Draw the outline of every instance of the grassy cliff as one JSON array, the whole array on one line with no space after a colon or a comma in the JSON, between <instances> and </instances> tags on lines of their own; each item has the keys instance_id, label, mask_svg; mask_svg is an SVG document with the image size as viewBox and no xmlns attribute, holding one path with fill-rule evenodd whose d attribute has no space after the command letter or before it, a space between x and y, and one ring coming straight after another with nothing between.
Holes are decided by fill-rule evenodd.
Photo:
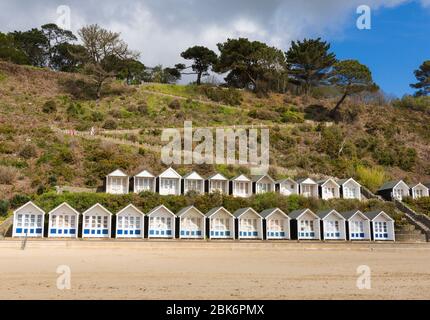
<instances>
[{"instance_id":1,"label":"grassy cliff","mask_svg":"<svg viewBox=\"0 0 430 320\"><path fill-rule=\"evenodd\" d=\"M276 94L260 97L248 92L204 87L152 84L130 87L114 81L105 89L102 100L95 101L84 77L80 75L57 73L42 69L18 66L0 62L0 198L8 199L17 194L43 194L56 185L95 188L102 186L104 176L119 167L132 174L144 168L157 172L164 168L159 155L161 128L182 127L185 120L193 121L194 126L225 127L239 125L266 125L271 127L271 174L277 178L309 175L316 178L324 176L354 177L373 190L385 180L400 178L412 181L430 181L430 116L426 109L413 109L398 105L367 103L363 101L348 102L345 106L347 121L335 125L326 115L335 101L322 95L307 98L298 96ZM194 167L186 166L177 168L182 174L194 168L204 174L220 171L230 177L238 173L248 173L248 167L203 165ZM111 131L94 139L59 133L56 129L86 131L93 127Z\"/></svg>"}]
</instances>

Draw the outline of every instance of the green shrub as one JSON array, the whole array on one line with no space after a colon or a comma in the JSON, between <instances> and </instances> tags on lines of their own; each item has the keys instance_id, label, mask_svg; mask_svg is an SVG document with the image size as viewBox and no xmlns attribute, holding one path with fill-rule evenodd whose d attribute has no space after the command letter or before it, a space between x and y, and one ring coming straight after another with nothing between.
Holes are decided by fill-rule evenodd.
<instances>
[{"instance_id":1,"label":"green shrub","mask_svg":"<svg viewBox=\"0 0 430 320\"><path fill-rule=\"evenodd\" d=\"M402 108L415 110L420 111L430 111L430 96L425 96L415 97L410 95L406 95L400 99L393 101L393 106L398 108Z\"/></svg>"},{"instance_id":2,"label":"green shrub","mask_svg":"<svg viewBox=\"0 0 430 320\"><path fill-rule=\"evenodd\" d=\"M57 106L55 101L53 100L49 100L45 102L42 108L42 111L45 113L53 113L57 111Z\"/></svg>"},{"instance_id":3,"label":"green shrub","mask_svg":"<svg viewBox=\"0 0 430 320\"><path fill-rule=\"evenodd\" d=\"M118 126L116 121L113 119L110 119L106 120L102 127L104 129L110 130L114 130L117 129Z\"/></svg>"},{"instance_id":4,"label":"green shrub","mask_svg":"<svg viewBox=\"0 0 430 320\"><path fill-rule=\"evenodd\" d=\"M93 111L91 114L91 120L95 122L99 122L103 121L105 117L104 118L104 114L98 111Z\"/></svg>"},{"instance_id":5,"label":"green shrub","mask_svg":"<svg viewBox=\"0 0 430 320\"><path fill-rule=\"evenodd\" d=\"M181 108L181 104L179 100L175 99L176 100L171 101L168 106L170 109L175 110L179 110Z\"/></svg>"},{"instance_id":6,"label":"green shrub","mask_svg":"<svg viewBox=\"0 0 430 320\"><path fill-rule=\"evenodd\" d=\"M17 194L10 200L10 204L11 208L16 209L20 207L25 204L31 200L27 195Z\"/></svg>"},{"instance_id":7,"label":"green shrub","mask_svg":"<svg viewBox=\"0 0 430 320\"><path fill-rule=\"evenodd\" d=\"M276 121L277 122L279 121L280 117L278 113L270 110L260 109L262 110L253 110L248 113L248 116L255 119L264 120Z\"/></svg>"},{"instance_id":8,"label":"green shrub","mask_svg":"<svg viewBox=\"0 0 430 320\"><path fill-rule=\"evenodd\" d=\"M202 86L198 89L208 98L213 101L229 105L236 106L240 105L242 101L242 97L241 93L237 89L231 88L223 89L225 88L206 86Z\"/></svg>"},{"instance_id":9,"label":"green shrub","mask_svg":"<svg viewBox=\"0 0 430 320\"><path fill-rule=\"evenodd\" d=\"M7 216L10 205L8 201L6 200L0 200L0 215L1 217L5 217Z\"/></svg>"},{"instance_id":10,"label":"green shrub","mask_svg":"<svg viewBox=\"0 0 430 320\"><path fill-rule=\"evenodd\" d=\"M357 180L372 191L374 192L386 182L387 178L384 169L380 167L376 167L370 168L362 166L357 166L356 171L356 176Z\"/></svg>"},{"instance_id":11,"label":"green shrub","mask_svg":"<svg viewBox=\"0 0 430 320\"><path fill-rule=\"evenodd\" d=\"M290 110L286 110L288 111L284 111L281 115L281 121L285 123L302 123L305 121L303 112L302 114L296 111Z\"/></svg>"}]
</instances>

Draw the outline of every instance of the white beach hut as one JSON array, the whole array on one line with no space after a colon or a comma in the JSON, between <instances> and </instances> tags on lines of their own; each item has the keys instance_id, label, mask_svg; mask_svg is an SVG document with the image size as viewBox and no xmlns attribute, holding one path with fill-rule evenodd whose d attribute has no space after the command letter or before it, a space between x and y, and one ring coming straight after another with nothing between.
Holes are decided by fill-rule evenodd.
<instances>
[{"instance_id":1,"label":"white beach hut","mask_svg":"<svg viewBox=\"0 0 430 320\"><path fill-rule=\"evenodd\" d=\"M299 184L295 181L292 179L288 178L286 179L280 180L276 182L278 192L282 195L286 196L297 195L299 194Z\"/></svg>"},{"instance_id":2,"label":"white beach hut","mask_svg":"<svg viewBox=\"0 0 430 320\"><path fill-rule=\"evenodd\" d=\"M206 218L203 213L193 206L188 207L183 209L176 214L180 218L179 227L180 225L179 232L179 237L182 239L204 239L206 231Z\"/></svg>"},{"instance_id":3,"label":"white beach hut","mask_svg":"<svg viewBox=\"0 0 430 320\"><path fill-rule=\"evenodd\" d=\"M348 227L348 240L353 241L360 241L371 240L371 231L370 222L369 218L364 215L361 211L357 210L352 210L354 211L342 212L341 215L346 219Z\"/></svg>"},{"instance_id":4,"label":"white beach hut","mask_svg":"<svg viewBox=\"0 0 430 320\"><path fill-rule=\"evenodd\" d=\"M367 212L363 214L370 219L372 227L373 239L375 241L395 241L395 224L394 220L389 215L382 211L374 211L370 212Z\"/></svg>"},{"instance_id":5,"label":"white beach hut","mask_svg":"<svg viewBox=\"0 0 430 320\"><path fill-rule=\"evenodd\" d=\"M78 238L78 230L80 213L65 202L48 213L49 218L48 237L53 238Z\"/></svg>"},{"instance_id":6,"label":"white beach hut","mask_svg":"<svg viewBox=\"0 0 430 320\"><path fill-rule=\"evenodd\" d=\"M362 198L361 189L361 185L356 181L352 178L348 178L350 179L346 179L338 180L337 183L340 186L342 198L347 199L354 199L361 200Z\"/></svg>"},{"instance_id":7,"label":"white beach hut","mask_svg":"<svg viewBox=\"0 0 430 320\"><path fill-rule=\"evenodd\" d=\"M246 198L251 197L252 195L252 182L249 178L244 175L240 175L232 179L230 183L231 185L230 187L233 197Z\"/></svg>"},{"instance_id":8,"label":"white beach hut","mask_svg":"<svg viewBox=\"0 0 430 320\"><path fill-rule=\"evenodd\" d=\"M337 182L333 179L329 178L324 180L318 181L320 195L321 199L326 200L335 199L340 198L340 187Z\"/></svg>"},{"instance_id":9,"label":"white beach hut","mask_svg":"<svg viewBox=\"0 0 430 320\"><path fill-rule=\"evenodd\" d=\"M112 218L112 213L100 204L96 204L87 210L83 214L83 225L82 238L111 238Z\"/></svg>"},{"instance_id":10,"label":"white beach hut","mask_svg":"<svg viewBox=\"0 0 430 320\"><path fill-rule=\"evenodd\" d=\"M172 168L169 168L166 170L158 176L158 182L159 194L164 196L165 195L181 195L181 181L182 177Z\"/></svg>"},{"instance_id":11,"label":"white beach hut","mask_svg":"<svg viewBox=\"0 0 430 320\"><path fill-rule=\"evenodd\" d=\"M304 179L299 179L297 182L299 185L300 194L305 197L310 198L318 198L319 196L319 187L318 183L313 180L309 178L302 178Z\"/></svg>"},{"instance_id":12,"label":"white beach hut","mask_svg":"<svg viewBox=\"0 0 430 320\"><path fill-rule=\"evenodd\" d=\"M318 216L309 209L302 209L300 210L296 210L292 212L288 215L292 221L292 226L296 234L295 235L298 240L321 240L320 229L320 220Z\"/></svg>"},{"instance_id":13,"label":"white beach hut","mask_svg":"<svg viewBox=\"0 0 430 320\"><path fill-rule=\"evenodd\" d=\"M243 208L238 210L233 214L237 220L238 224L238 239L263 239L263 220L260 214L255 211L254 209L250 208Z\"/></svg>"},{"instance_id":14,"label":"white beach hut","mask_svg":"<svg viewBox=\"0 0 430 320\"><path fill-rule=\"evenodd\" d=\"M268 209L261 212L260 214L266 222L266 240L283 240L290 239L290 219L287 214L278 208L271 208L273 209Z\"/></svg>"},{"instance_id":15,"label":"white beach hut","mask_svg":"<svg viewBox=\"0 0 430 320\"><path fill-rule=\"evenodd\" d=\"M420 183L411 186L411 195L413 198L414 199L418 199L424 197L429 197L429 188L427 188L424 184Z\"/></svg>"},{"instance_id":16,"label":"white beach hut","mask_svg":"<svg viewBox=\"0 0 430 320\"><path fill-rule=\"evenodd\" d=\"M207 182L207 189L208 193L213 193L218 192L222 194L228 195L230 192L229 184L229 180L223 175L219 173L216 173L208 178L206 184Z\"/></svg>"},{"instance_id":17,"label":"white beach hut","mask_svg":"<svg viewBox=\"0 0 430 320\"><path fill-rule=\"evenodd\" d=\"M116 238L144 238L144 214L136 207L132 203L116 214Z\"/></svg>"},{"instance_id":18,"label":"white beach hut","mask_svg":"<svg viewBox=\"0 0 430 320\"><path fill-rule=\"evenodd\" d=\"M106 193L111 194L117 195L128 194L129 192L129 176L125 173L122 170L118 169L106 176Z\"/></svg>"},{"instance_id":19,"label":"white beach hut","mask_svg":"<svg viewBox=\"0 0 430 320\"><path fill-rule=\"evenodd\" d=\"M194 171L186 175L182 178L183 188L183 194L185 195L190 192L195 192L199 194L204 194L204 185L205 179L201 177L198 173Z\"/></svg>"},{"instance_id":20,"label":"white beach hut","mask_svg":"<svg viewBox=\"0 0 430 320\"><path fill-rule=\"evenodd\" d=\"M29 202L14 211L13 226L13 237L43 238L44 234L44 221L45 213L42 209L37 206L32 202Z\"/></svg>"},{"instance_id":21,"label":"white beach hut","mask_svg":"<svg viewBox=\"0 0 430 320\"><path fill-rule=\"evenodd\" d=\"M229 211L222 207L218 207L211 210L205 216L209 219L209 239L233 239L235 234L235 219L233 215Z\"/></svg>"},{"instance_id":22,"label":"white beach hut","mask_svg":"<svg viewBox=\"0 0 430 320\"><path fill-rule=\"evenodd\" d=\"M161 206L155 208L148 213L149 224L148 231L148 238L164 238L171 239L175 238L176 218L175 214L162 204Z\"/></svg>"},{"instance_id":23,"label":"white beach hut","mask_svg":"<svg viewBox=\"0 0 430 320\"><path fill-rule=\"evenodd\" d=\"M152 192L155 193L156 191L156 177L150 172L146 170L145 170L134 176L134 189L133 187L134 193L148 192Z\"/></svg>"},{"instance_id":24,"label":"white beach hut","mask_svg":"<svg viewBox=\"0 0 430 320\"><path fill-rule=\"evenodd\" d=\"M317 213L318 217L322 220L323 240L346 240L346 219L340 214L335 210L328 210Z\"/></svg>"},{"instance_id":25,"label":"white beach hut","mask_svg":"<svg viewBox=\"0 0 430 320\"><path fill-rule=\"evenodd\" d=\"M256 176L252 177L253 185L253 193L256 194L260 194L272 192L275 192L276 188L276 184L274 179L268 175L259 175L261 176Z\"/></svg>"}]
</instances>

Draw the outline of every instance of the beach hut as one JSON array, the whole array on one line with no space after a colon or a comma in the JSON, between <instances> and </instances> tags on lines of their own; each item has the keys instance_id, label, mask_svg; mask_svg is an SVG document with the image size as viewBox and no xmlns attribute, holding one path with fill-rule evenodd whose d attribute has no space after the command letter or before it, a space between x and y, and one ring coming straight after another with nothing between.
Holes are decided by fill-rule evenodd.
<instances>
[{"instance_id":1,"label":"beach hut","mask_svg":"<svg viewBox=\"0 0 430 320\"><path fill-rule=\"evenodd\" d=\"M175 232L176 222L175 218L176 218L175 214L163 205L162 205L152 210L148 213L149 224L148 233L148 238L168 238L172 239L175 238Z\"/></svg>"},{"instance_id":2,"label":"beach hut","mask_svg":"<svg viewBox=\"0 0 430 320\"><path fill-rule=\"evenodd\" d=\"M325 210L327 211L322 211L317 214L321 221L323 237L324 240L346 240L346 219L335 210Z\"/></svg>"},{"instance_id":3,"label":"beach hut","mask_svg":"<svg viewBox=\"0 0 430 320\"><path fill-rule=\"evenodd\" d=\"M230 189L232 193L233 197L246 198L251 197L252 195L252 182L249 178L244 175L239 175L231 180L230 183Z\"/></svg>"},{"instance_id":4,"label":"beach hut","mask_svg":"<svg viewBox=\"0 0 430 320\"><path fill-rule=\"evenodd\" d=\"M395 241L395 223L393 219L389 215L382 211L373 211L364 213L365 215L371 222L373 237L373 241Z\"/></svg>"},{"instance_id":5,"label":"beach hut","mask_svg":"<svg viewBox=\"0 0 430 320\"><path fill-rule=\"evenodd\" d=\"M208 178L206 181L206 189L208 193L213 193L218 192L227 195L230 193L229 182L229 181L224 175L217 173Z\"/></svg>"},{"instance_id":6,"label":"beach hut","mask_svg":"<svg viewBox=\"0 0 430 320\"><path fill-rule=\"evenodd\" d=\"M256 176L252 177L253 189L253 193L256 194L260 194L272 192L275 192L276 186L275 180L273 180L273 178L268 175L258 175L260 176Z\"/></svg>"},{"instance_id":7,"label":"beach hut","mask_svg":"<svg viewBox=\"0 0 430 320\"><path fill-rule=\"evenodd\" d=\"M188 207L183 209L176 214L179 218L179 237L182 239L204 239L206 231L206 219L203 213L193 206Z\"/></svg>"},{"instance_id":8,"label":"beach hut","mask_svg":"<svg viewBox=\"0 0 430 320\"><path fill-rule=\"evenodd\" d=\"M133 187L134 193L148 192L152 192L155 193L156 191L156 179L154 175L150 172L146 170L145 170L134 176L134 180Z\"/></svg>"},{"instance_id":9,"label":"beach hut","mask_svg":"<svg viewBox=\"0 0 430 320\"><path fill-rule=\"evenodd\" d=\"M263 220L259 213L257 213L254 209L250 208L243 208L238 210L233 214L236 219L238 227L238 239L263 239Z\"/></svg>"},{"instance_id":10,"label":"beach hut","mask_svg":"<svg viewBox=\"0 0 430 320\"><path fill-rule=\"evenodd\" d=\"M79 219L80 213L65 202L48 213L49 219L48 237L53 238L78 238L78 233Z\"/></svg>"},{"instance_id":11,"label":"beach hut","mask_svg":"<svg viewBox=\"0 0 430 320\"><path fill-rule=\"evenodd\" d=\"M297 181L297 182L299 186L300 194L305 197L310 198L318 198L319 194L319 187L318 183L313 180L309 178L302 178Z\"/></svg>"},{"instance_id":12,"label":"beach hut","mask_svg":"<svg viewBox=\"0 0 430 320\"><path fill-rule=\"evenodd\" d=\"M210 239L233 239L235 234L235 219L233 215L229 211L222 207L218 207L211 210L205 215L209 220L209 232L208 234Z\"/></svg>"},{"instance_id":13,"label":"beach hut","mask_svg":"<svg viewBox=\"0 0 430 320\"><path fill-rule=\"evenodd\" d=\"M106 193L111 194L117 195L128 194L129 192L129 178L127 174L122 171L122 170L118 169L106 176Z\"/></svg>"},{"instance_id":14,"label":"beach hut","mask_svg":"<svg viewBox=\"0 0 430 320\"><path fill-rule=\"evenodd\" d=\"M290 239L290 219L287 214L278 208L271 208L273 209L268 209L261 212L260 214L266 222L266 240L283 240Z\"/></svg>"},{"instance_id":15,"label":"beach hut","mask_svg":"<svg viewBox=\"0 0 430 320\"><path fill-rule=\"evenodd\" d=\"M410 188L411 192L410 194L413 198L414 199L418 199L424 197L429 197L429 188L427 188L424 184L420 183L413 185Z\"/></svg>"},{"instance_id":16,"label":"beach hut","mask_svg":"<svg viewBox=\"0 0 430 320\"><path fill-rule=\"evenodd\" d=\"M337 181L337 183L340 187L341 194L342 198L347 199L356 199L361 201L362 197L361 192L361 186L358 182L351 178L347 179L342 179Z\"/></svg>"},{"instance_id":17,"label":"beach hut","mask_svg":"<svg viewBox=\"0 0 430 320\"><path fill-rule=\"evenodd\" d=\"M367 240L371 240L371 233L370 222L369 218L364 215L361 211L357 210L352 210L354 211L342 212L341 215L347 220L348 240L353 241L362 240L360 241Z\"/></svg>"},{"instance_id":18,"label":"beach hut","mask_svg":"<svg viewBox=\"0 0 430 320\"><path fill-rule=\"evenodd\" d=\"M42 209L37 206L32 202L29 202L14 211L13 224L13 237L43 238L44 234L44 219L45 213Z\"/></svg>"},{"instance_id":19,"label":"beach hut","mask_svg":"<svg viewBox=\"0 0 430 320\"><path fill-rule=\"evenodd\" d=\"M309 209L302 209L291 212L288 216L291 218L292 236L294 232L295 239L296 238L299 240L321 240L320 229L320 220L318 216Z\"/></svg>"},{"instance_id":20,"label":"beach hut","mask_svg":"<svg viewBox=\"0 0 430 320\"><path fill-rule=\"evenodd\" d=\"M144 238L144 214L137 208L132 204L130 204L116 214L116 238Z\"/></svg>"},{"instance_id":21,"label":"beach hut","mask_svg":"<svg viewBox=\"0 0 430 320\"><path fill-rule=\"evenodd\" d=\"M322 200L327 200L340 198L340 187L337 182L333 179L329 178L324 180L318 181L319 189L319 194Z\"/></svg>"},{"instance_id":22,"label":"beach hut","mask_svg":"<svg viewBox=\"0 0 430 320\"><path fill-rule=\"evenodd\" d=\"M198 194L204 194L204 185L205 179L201 177L198 173L194 171L194 172L188 174L183 177L182 180L183 188L182 186L183 194L185 195L190 192L194 192Z\"/></svg>"},{"instance_id":23,"label":"beach hut","mask_svg":"<svg viewBox=\"0 0 430 320\"><path fill-rule=\"evenodd\" d=\"M282 195L287 196L294 195L298 195L299 193L299 184L295 181L292 179L288 178L286 179L280 180L276 182L276 187L278 192Z\"/></svg>"},{"instance_id":24,"label":"beach hut","mask_svg":"<svg viewBox=\"0 0 430 320\"><path fill-rule=\"evenodd\" d=\"M111 238L112 218L112 213L105 208L101 204L97 204L92 207L83 213L83 227L82 238Z\"/></svg>"},{"instance_id":25,"label":"beach hut","mask_svg":"<svg viewBox=\"0 0 430 320\"><path fill-rule=\"evenodd\" d=\"M158 184L159 194L162 195L181 195L181 181L182 177L172 168L170 168L161 173L158 177Z\"/></svg>"},{"instance_id":26,"label":"beach hut","mask_svg":"<svg viewBox=\"0 0 430 320\"><path fill-rule=\"evenodd\" d=\"M385 200L390 201L395 200L402 201L404 197L408 197L410 193L410 189L408 185L402 180L398 180L396 181L391 181L386 183L378 190L377 194L383 197Z\"/></svg>"}]
</instances>

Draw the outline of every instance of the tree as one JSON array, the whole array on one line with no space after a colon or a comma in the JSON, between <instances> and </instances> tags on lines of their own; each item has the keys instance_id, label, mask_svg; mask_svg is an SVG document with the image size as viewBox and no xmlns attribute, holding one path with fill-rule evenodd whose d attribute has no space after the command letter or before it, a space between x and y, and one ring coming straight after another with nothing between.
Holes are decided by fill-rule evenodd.
<instances>
[{"instance_id":1,"label":"tree","mask_svg":"<svg viewBox=\"0 0 430 320\"><path fill-rule=\"evenodd\" d=\"M414 72L416 79L417 77L418 83L414 84L411 84L411 87L419 90L416 92L416 96L426 96L430 94L430 60L426 60L419 68L419 69Z\"/></svg>"},{"instance_id":2,"label":"tree","mask_svg":"<svg viewBox=\"0 0 430 320\"><path fill-rule=\"evenodd\" d=\"M83 47L86 49L86 55L82 58L86 60L83 68L86 73L92 77L96 84L96 90L97 98L101 98L101 89L106 80L110 79L116 75L116 69L115 62L138 58L139 54L130 51L127 44L122 40L120 38L120 34L106 30L96 24L84 27L78 31L81 39Z\"/></svg>"},{"instance_id":3,"label":"tree","mask_svg":"<svg viewBox=\"0 0 430 320\"><path fill-rule=\"evenodd\" d=\"M36 66L42 67L46 65L47 53L48 40L42 31L34 28L26 32L16 31L11 34L13 37L16 48L24 52L28 60L31 65Z\"/></svg>"},{"instance_id":4,"label":"tree","mask_svg":"<svg viewBox=\"0 0 430 320\"><path fill-rule=\"evenodd\" d=\"M181 79L181 71L186 67L182 64L178 64L173 67L169 67L163 68L162 64L151 68L147 68L144 73L144 81L148 82L163 83L168 84L175 83Z\"/></svg>"},{"instance_id":5,"label":"tree","mask_svg":"<svg viewBox=\"0 0 430 320\"><path fill-rule=\"evenodd\" d=\"M13 36L10 34L6 34L0 33L0 59L1 59L17 64L31 64L25 52L20 49L16 47Z\"/></svg>"},{"instance_id":6,"label":"tree","mask_svg":"<svg viewBox=\"0 0 430 320\"><path fill-rule=\"evenodd\" d=\"M225 79L228 84L232 86L241 88L250 87L257 91L261 82L267 81L267 75L274 72L285 63L285 57L283 52L273 47L270 47L261 42L253 41L252 42L245 38L229 39L224 43L218 44L218 48L221 53L219 60L215 67L215 71L221 73L230 72Z\"/></svg>"},{"instance_id":7,"label":"tree","mask_svg":"<svg viewBox=\"0 0 430 320\"><path fill-rule=\"evenodd\" d=\"M379 88L373 81L371 72L368 67L355 60L343 60L335 63L330 74L330 82L334 85L341 89L343 93L341 98L338 102L333 110L331 111L333 116L338 116L340 108L345 99L350 95L366 91L373 92L377 91Z\"/></svg>"},{"instance_id":8,"label":"tree","mask_svg":"<svg viewBox=\"0 0 430 320\"><path fill-rule=\"evenodd\" d=\"M334 53L329 53L330 48L330 44L324 42L319 38L316 39L305 39L302 41L292 42L291 47L286 54L289 71L293 83L302 86L304 89L306 94L308 95L312 86L319 86L327 77L330 69L336 61L336 57Z\"/></svg>"},{"instance_id":9,"label":"tree","mask_svg":"<svg viewBox=\"0 0 430 320\"><path fill-rule=\"evenodd\" d=\"M218 58L215 52L203 46L194 46L181 53L181 57L187 60L192 60L194 61L191 67L194 73L186 73L189 74L197 74L197 85L201 85L202 76L210 75L208 73L209 69L213 67L216 63Z\"/></svg>"},{"instance_id":10,"label":"tree","mask_svg":"<svg viewBox=\"0 0 430 320\"><path fill-rule=\"evenodd\" d=\"M51 57L50 66L55 70L66 72L76 72L80 70L83 66L86 59L82 58L86 56L86 49L82 45L78 45L67 43L63 43L56 46L55 54Z\"/></svg>"},{"instance_id":11,"label":"tree","mask_svg":"<svg viewBox=\"0 0 430 320\"><path fill-rule=\"evenodd\" d=\"M48 63L49 67L56 69L53 63L54 59L59 60L62 59L57 57L63 55L67 52L66 48L72 44L69 43L77 40L77 38L71 31L62 29L55 24L51 23L52 24L46 24L41 27L41 31L47 39L47 47L46 51L49 58Z\"/></svg>"}]
</instances>

